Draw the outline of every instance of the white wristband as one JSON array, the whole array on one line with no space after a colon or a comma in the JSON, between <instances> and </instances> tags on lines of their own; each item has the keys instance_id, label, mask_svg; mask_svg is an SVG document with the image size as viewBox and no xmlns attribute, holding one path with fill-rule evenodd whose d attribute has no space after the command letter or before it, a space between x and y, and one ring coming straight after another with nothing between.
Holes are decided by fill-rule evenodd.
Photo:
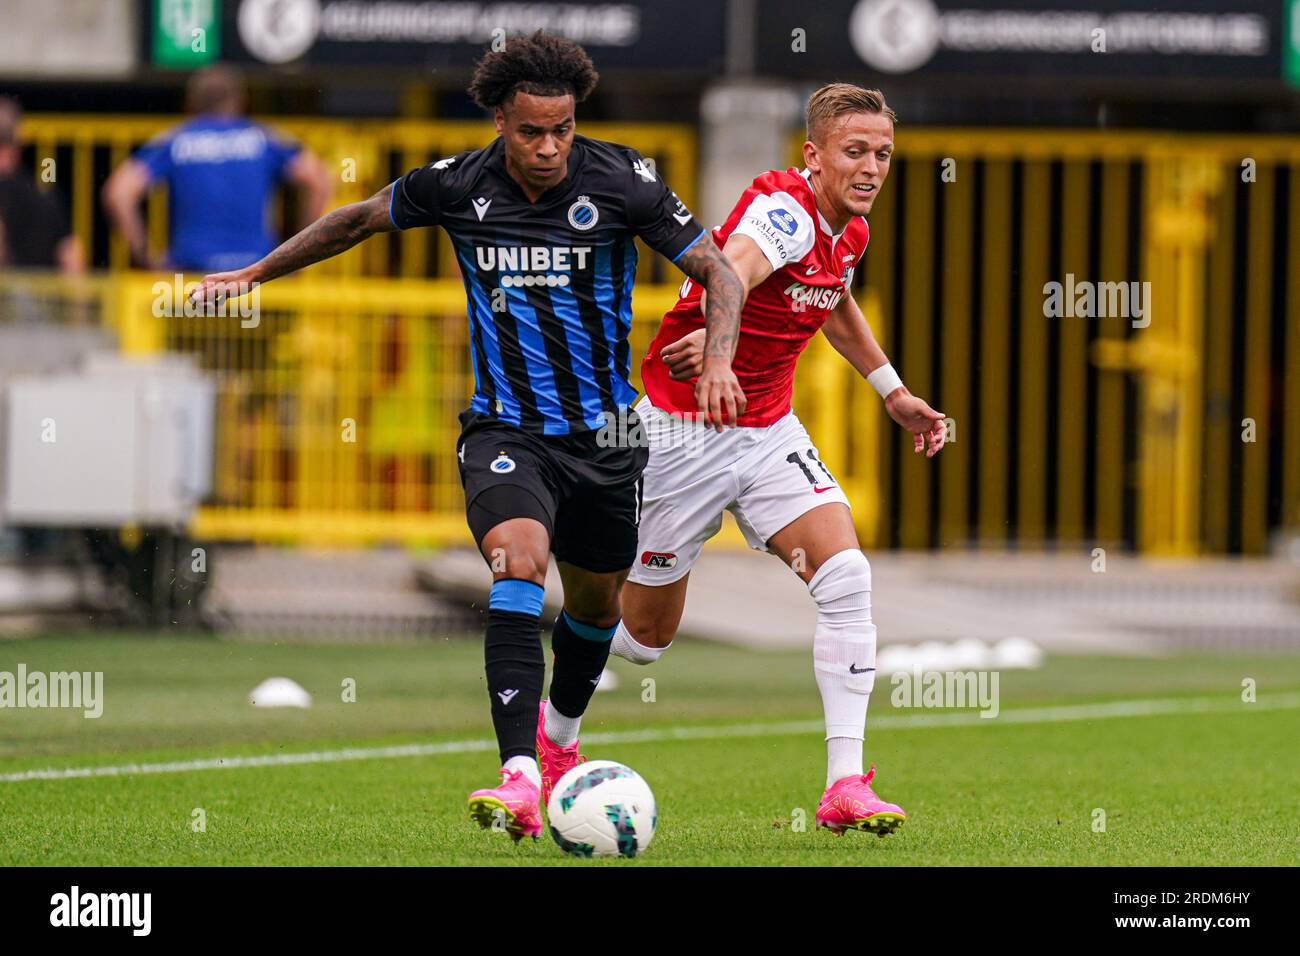
<instances>
[{"instance_id":1,"label":"white wristband","mask_svg":"<svg viewBox=\"0 0 1300 956\"><path fill-rule=\"evenodd\" d=\"M872 385L882 399L886 398L890 393L902 386L901 379L890 363L886 364L872 371L867 377L868 383Z\"/></svg>"}]
</instances>

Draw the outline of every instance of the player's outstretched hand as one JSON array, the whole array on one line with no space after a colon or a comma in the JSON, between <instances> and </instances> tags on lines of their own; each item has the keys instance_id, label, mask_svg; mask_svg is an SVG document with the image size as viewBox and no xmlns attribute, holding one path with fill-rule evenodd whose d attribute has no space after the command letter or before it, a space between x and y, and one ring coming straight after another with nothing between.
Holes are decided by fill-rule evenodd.
<instances>
[{"instance_id":1,"label":"player's outstretched hand","mask_svg":"<svg viewBox=\"0 0 1300 956\"><path fill-rule=\"evenodd\" d=\"M926 448L926 438L930 439L926 457L931 458L941 450L946 441L946 426L944 413L933 409L922 399L909 393L904 387L890 393L886 401L887 412L894 421L914 435L914 452L919 453Z\"/></svg>"},{"instance_id":2,"label":"player's outstretched hand","mask_svg":"<svg viewBox=\"0 0 1300 956\"><path fill-rule=\"evenodd\" d=\"M252 291L254 281L245 269L234 271L206 275L191 292L189 298L194 304L207 303L219 305L228 298L237 298Z\"/></svg>"},{"instance_id":3,"label":"player's outstretched hand","mask_svg":"<svg viewBox=\"0 0 1300 956\"><path fill-rule=\"evenodd\" d=\"M679 381L688 381L700 375L703 369L703 363L705 336L705 328L700 328L675 341L661 350L661 357L667 368L672 379Z\"/></svg>"},{"instance_id":4,"label":"player's outstretched hand","mask_svg":"<svg viewBox=\"0 0 1300 956\"><path fill-rule=\"evenodd\" d=\"M746 397L728 361L718 358L704 364L695 387L695 396L698 408L706 423L720 433L727 427L735 425L746 406Z\"/></svg>"}]
</instances>

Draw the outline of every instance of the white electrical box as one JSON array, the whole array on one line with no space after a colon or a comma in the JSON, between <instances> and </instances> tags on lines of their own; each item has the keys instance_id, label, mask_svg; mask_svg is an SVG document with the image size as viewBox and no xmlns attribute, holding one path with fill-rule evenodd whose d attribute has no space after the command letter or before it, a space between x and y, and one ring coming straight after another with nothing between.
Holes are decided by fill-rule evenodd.
<instances>
[{"instance_id":1,"label":"white electrical box","mask_svg":"<svg viewBox=\"0 0 1300 956\"><path fill-rule=\"evenodd\" d=\"M65 527L187 523L197 505L211 492L213 453L215 389L212 381L183 358L168 355L152 360L132 360L113 355L91 355L80 372L8 378L3 387L3 430L0 434L0 524Z\"/></svg>"}]
</instances>

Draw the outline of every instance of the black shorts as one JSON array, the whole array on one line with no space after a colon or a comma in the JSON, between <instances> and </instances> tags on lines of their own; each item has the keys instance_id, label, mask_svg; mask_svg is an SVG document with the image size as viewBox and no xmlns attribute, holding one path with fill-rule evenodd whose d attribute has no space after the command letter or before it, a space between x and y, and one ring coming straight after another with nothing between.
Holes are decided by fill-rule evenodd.
<instances>
[{"instance_id":1,"label":"black shorts","mask_svg":"<svg viewBox=\"0 0 1300 956\"><path fill-rule=\"evenodd\" d=\"M465 495L468 523L478 545L493 526L509 519L525 517L540 521L547 529L556 559L599 574L630 568L636 556L638 522L641 504L641 476L649 458L649 447L600 446L597 430L562 436L538 436L469 409L460 415L462 430L457 447L460 474ZM630 431L636 414L628 410Z\"/></svg>"}]
</instances>

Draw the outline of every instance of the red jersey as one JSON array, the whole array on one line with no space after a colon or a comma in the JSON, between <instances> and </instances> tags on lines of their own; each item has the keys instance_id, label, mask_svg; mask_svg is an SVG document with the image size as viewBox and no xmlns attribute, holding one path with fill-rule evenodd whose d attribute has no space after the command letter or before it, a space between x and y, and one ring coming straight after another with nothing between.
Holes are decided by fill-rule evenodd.
<instances>
[{"instance_id":1,"label":"red jersey","mask_svg":"<svg viewBox=\"0 0 1300 956\"><path fill-rule=\"evenodd\" d=\"M712 232L713 241L721 248L732 234L740 233L754 240L773 265L773 274L750 292L742 311L739 341L732 367L747 398L747 407L737 424L762 428L775 422L791 410L793 375L799 355L849 290L855 267L865 251L870 233L865 218L855 216L840 235L834 235L818 210L807 175L793 168L761 174L745 191L724 224ZM663 348L704 325L701 303L702 287L688 279L682 286L678 303L666 314L642 364L642 380L652 404L666 411L689 415L698 411L694 397L694 378L685 383L673 380L659 354Z\"/></svg>"}]
</instances>

